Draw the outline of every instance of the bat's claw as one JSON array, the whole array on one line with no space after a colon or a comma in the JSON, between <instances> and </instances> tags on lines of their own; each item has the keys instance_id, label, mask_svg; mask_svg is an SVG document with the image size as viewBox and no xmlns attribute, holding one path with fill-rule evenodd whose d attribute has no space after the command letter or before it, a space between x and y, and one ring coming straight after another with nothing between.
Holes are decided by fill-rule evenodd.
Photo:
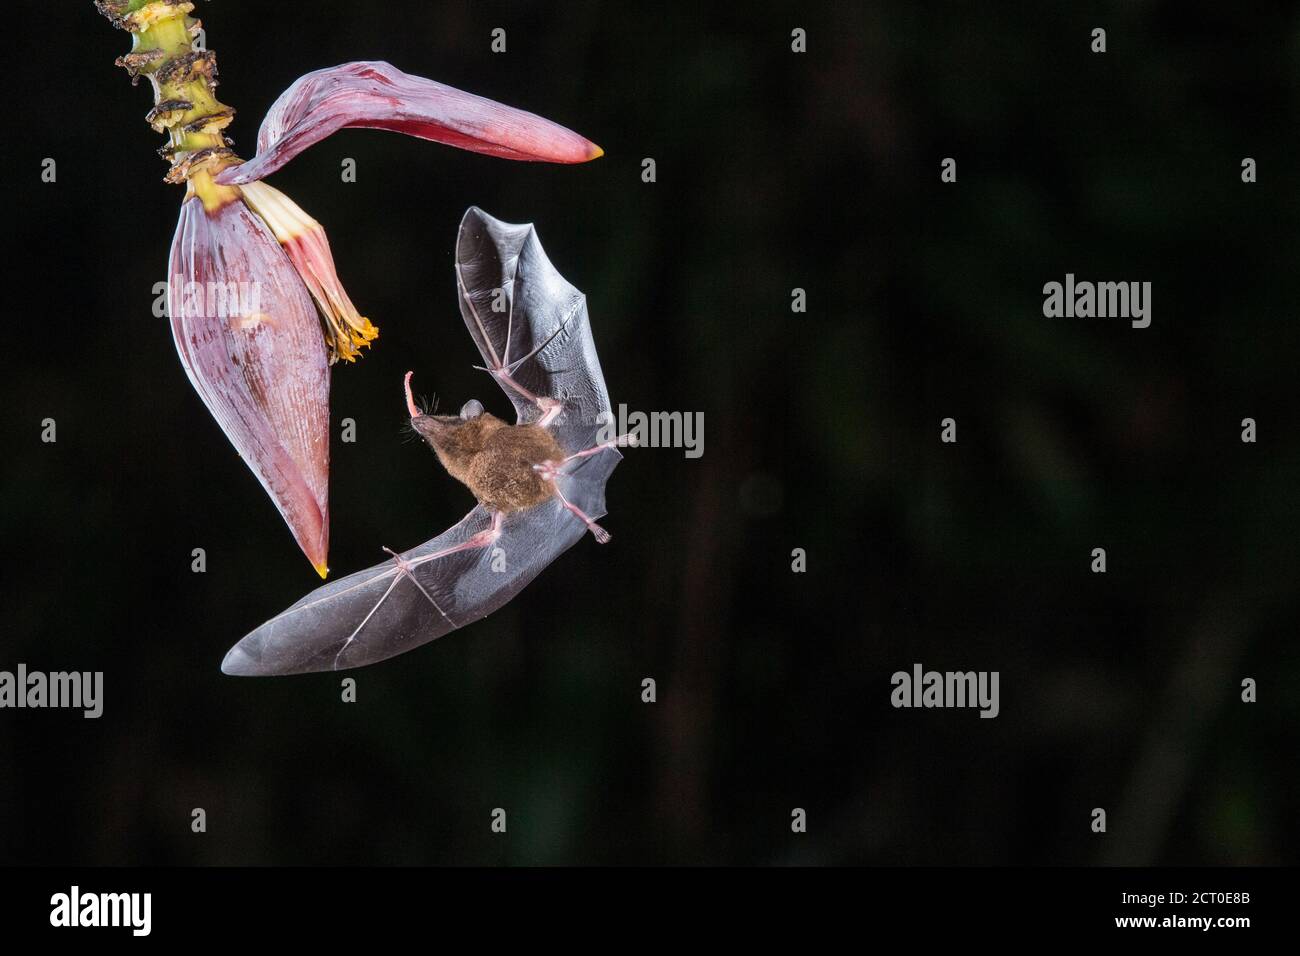
<instances>
[{"instance_id":1,"label":"bat's claw","mask_svg":"<svg viewBox=\"0 0 1300 956\"><path fill-rule=\"evenodd\" d=\"M382 546L382 550L391 556L399 570L405 573L409 573L411 565L403 556L386 546Z\"/></svg>"}]
</instances>

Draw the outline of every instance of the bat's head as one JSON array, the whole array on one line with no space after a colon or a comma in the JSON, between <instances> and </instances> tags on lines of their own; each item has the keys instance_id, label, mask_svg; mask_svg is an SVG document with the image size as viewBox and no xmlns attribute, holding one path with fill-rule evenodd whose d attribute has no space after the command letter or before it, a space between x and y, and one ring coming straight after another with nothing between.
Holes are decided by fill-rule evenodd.
<instances>
[{"instance_id":1,"label":"bat's head","mask_svg":"<svg viewBox=\"0 0 1300 956\"><path fill-rule=\"evenodd\" d=\"M507 424L484 410L480 402L470 399L457 415L413 414L410 425L433 449L448 472L459 480L465 481L471 464L483 448L489 435Z\"/></svg>"}]
</instances>

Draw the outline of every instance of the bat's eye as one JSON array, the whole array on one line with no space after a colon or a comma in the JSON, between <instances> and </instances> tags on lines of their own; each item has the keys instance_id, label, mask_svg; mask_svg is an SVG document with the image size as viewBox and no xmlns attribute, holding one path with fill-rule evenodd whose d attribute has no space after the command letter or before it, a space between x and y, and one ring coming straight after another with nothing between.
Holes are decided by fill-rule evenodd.
<instances>
[{"instance_id":1,"label":"bat's eye","mask_svg":"<svg viewBox=\"0 0 1300 956\"><path fill-rule=\"evenodd\" d=\"M472 399L463 405L460 411L460 416L462 420L470 420L478 417L483 414L484 410L482 404L477 400Z\"/></svg>"}]
</instances>

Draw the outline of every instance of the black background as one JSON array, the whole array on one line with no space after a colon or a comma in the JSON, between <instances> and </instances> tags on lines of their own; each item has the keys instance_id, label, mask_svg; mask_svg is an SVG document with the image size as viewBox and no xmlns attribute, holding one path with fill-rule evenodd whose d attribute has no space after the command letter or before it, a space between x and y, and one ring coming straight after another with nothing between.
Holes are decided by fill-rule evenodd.
<instances>
[{"instance_id":1,"label":"black background","mask_svg":"<svg viewBox=\"0 0 1300 956\"><path fill-rule=\"evenodd\" d=\"M312 863L1294 863L1296 856L1300 419L1296 418L1295 107L1300 85L1300 14L1289 4L1110 3L696 5L427 3L199 4L245 155L265 109L301 73L369 57L548 116L602 144L606 157L577 168L510 163L377 131L343 131L270 179L327 227L343 282L382 336L362 362L334 370L331 567L345 573L430 537L466 512L470 498L403 429L402 372L452 407L473 396L504 412L456 312L451 256L457 221L471 203L509 221L533 221L559 271L586 293L612 399L633 409L704 412L705 456L633 449L609 486L611 545L582 541L499 614L412 654L357 672L359 702L341 704L337 675L249 681L219 674L226 648L318 583L277 514L186 382L165 320L151 315L182 191L162 184L147 95L111 63L130 43L85 1L30 9L7 40L3 199L8 214L0 522L5 558L0 668L104 670L106 712L0 711L0 862L65 864ZM889 676L913 665L1001 671L1001 715L891 709ZM1043 317L1041 286L1065 276L1153 282L1153 324ZM509 810L508 835L489 832L492 807ZM940 444L939 421L957 418L959 443ZM358 421L357 444L338 442L340 418ZM1108 53L1088 51L1093 26L1108 29ZM939 183L944 156L958 158L958 183ZM790 833L791 808L808 810L808 834ZM1259 443L1239 441L1244 416L1259 420ZM1245 676L1259 680L1259 703L1239 702ZM1240 182L1243 156L1259 161L1259 182ZM1092 808L1108 809L1108 833L1090 832ZM1088 572L1096 546L1108 549L1108 573ZM39 441L44 417L58 420L58 444ZM808 30L808 53L790 52L792 28ZM807 289L808 313L791 314L792 288ZM489 52L495 26L507 28L508 53ZM190 573L193 547L207 549L208 572ZM193 807L207 810L208 833L190 832ZM645 676L657 679L659 702L640 702ZM339 182L344 157L357 160L357 183ZM641 182L642 158L656 158L658 182ZM807 573L790 572L794 547L807 549ZM57 183L40 182L43 158L57 160Z\"/></svg>"}]
</instances>

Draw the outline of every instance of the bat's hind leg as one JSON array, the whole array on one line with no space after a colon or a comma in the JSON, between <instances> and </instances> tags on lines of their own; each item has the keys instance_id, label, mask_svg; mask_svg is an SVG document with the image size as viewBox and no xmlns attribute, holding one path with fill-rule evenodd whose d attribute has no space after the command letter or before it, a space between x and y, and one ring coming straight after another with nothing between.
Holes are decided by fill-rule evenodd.
<instances>
[{"instance_id":1,"label":"bat's hind leg","mask_svg":"<svg viewBox=\"0 0 1300 956\"><path fill-rule=\"evenodd\" d=\"M563 505L567 509L586 525L597 541L602 544L608 543L612 536L609 532L590 518L579 508L567 500L557 485L556 493Z\"/></svg>"},{"instance_id":2,"label":"bat's hind leg","mask_svg":"<svg viewBox=\"0 0 1300 956\"><path fill-rule=\"evenodd\" d=\"M556 495L565 508L585 524L599 543L608 543L611 538L611 534L589 517L579 508L568 500L562 492L556 479L560 474L558 465L549 461L544 463L533 465L533 469L544 479L550 482Z\"/></svg>"},{"instance_id":3,"label":"bat's hind leg","mask_svg":"<svg viewBox=\"0 0 1300 956\"><path fill-rule=\"evenodd\" d=\"M491 515L491 523L489 527L476 533L460 544L426 555L413 559L404 559L404 563L408 568L413 567L459 552L487 547L493 543L501 536L504 519L504 513L496 512Z\"/></svg>"},{"instance_id":4,"label":"bat's hind leg","mask_svg":"<svg viewBox=\"0 0 1300 956\"><path fill-rule=\"evenodd\" d=\"M611 534L594 521L579 508L568 500L560 489L557 479L563 474L562 469L563 465L571 461L588 457L603 451L620 447L634 447L640 442L636 434L629 433L598 444L592 447L569 455L558 462L548 461L533 466L534 471L545 480L551 482L556 495L564 506L568 510L584 523L599 543L607 543L611 538Z\"/></svg>"}]
</instances>

